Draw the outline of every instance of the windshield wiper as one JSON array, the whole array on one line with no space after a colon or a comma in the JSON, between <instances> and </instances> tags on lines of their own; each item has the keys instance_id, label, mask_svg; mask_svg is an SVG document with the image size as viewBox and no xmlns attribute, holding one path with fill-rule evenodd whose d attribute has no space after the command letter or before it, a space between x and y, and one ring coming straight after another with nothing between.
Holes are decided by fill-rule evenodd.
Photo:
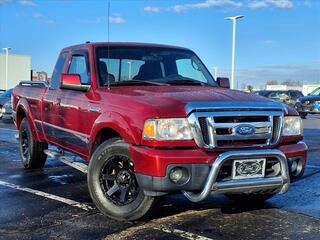
<instances>
[{"instance_id":1,"label":"windshield wiper","mask_svg":"<svg viewBox=\"0 0 320 240\"><path fill-rule=\"evenodd\" d=\"M126 81L121 81L110 83L110 86L125 85L132 85L139 84L156 85L161 86L168 85L167 83L163 83L150 81L140 80L124 80Z\"/></svg>"},{"instance_id":2,"label":"windshield wiper","mask_svg":"<svg viewBox=\"0 0 320 240\"><path fill-rule=\"evenodd\" d=\"M165 81L166 83L174 85L194 85L209 86L213 86L207 83L202 82L194 80L190 80L184 79L180 80L176 79L177 80L171 80Z\"/></svg>"}]
</instances>

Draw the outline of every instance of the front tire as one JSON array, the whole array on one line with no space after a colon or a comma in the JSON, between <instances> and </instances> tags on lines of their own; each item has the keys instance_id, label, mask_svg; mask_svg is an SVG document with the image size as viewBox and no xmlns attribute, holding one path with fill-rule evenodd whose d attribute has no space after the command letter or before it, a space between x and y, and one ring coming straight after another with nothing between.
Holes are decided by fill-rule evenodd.
<instances>
[{"instance_id":1,"label":"front tire","mask_svg":"<svg viewBox=\"0 0 320 240\"><path fill-rule=\"evenodd\" d=\"M130 221L139 219L147 213L151 207L155 198L144 195L143 191L139 186L136 179L132 162L129 151L129 145L123 141L116 138L104 142L96 149L90 160L87 179L90 194L93 201L99 210L104 214L116 220L128 220Z\"/></svg>"},{"instance_id":2,"label":"front tire","mask_svg":"<svg viewBox=\"0 0 320 240\"><path fill-rule=\"evenodd\" d=\"M19 143L20 157L22 161L23 165L26 169L34 169L43 168L45 164L47 157L48 156L44 154L44 150L48 148L48 144L43 142L39 142L34 140L30 126L27 119L25 117L20 124L19 133Z\"/></svg>"}]
</instances>

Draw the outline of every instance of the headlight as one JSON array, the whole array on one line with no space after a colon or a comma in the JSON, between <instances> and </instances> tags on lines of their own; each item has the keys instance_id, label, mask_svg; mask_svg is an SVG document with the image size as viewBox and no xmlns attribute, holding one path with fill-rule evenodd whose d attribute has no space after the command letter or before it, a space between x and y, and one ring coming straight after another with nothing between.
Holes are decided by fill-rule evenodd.
<instances>
[{"instance_id":1,"label":"headlight","mask_svg":"<svg viewBox=\"0 0 320 240\"><path fill-rule=\"evenodd\" d=\"M151 119L146 121L144 126L143 133L143 138L153 140L189 140L193 139L190 127L189 126L187 119L183 118L172 118L170 119Z\"/></svg>"},{"instance_id":2,"label":"headlight","mask_svg":"<svg viewBox=\"0 0 320 240\"><path fill-rule=\"evenodd\" d=\"M302 135L303 133L303 126L301 118L297 116L287 116L289 117L284 117L284 122L282 134L284 136L291 136Z\"/></svg>"}]
</instances>

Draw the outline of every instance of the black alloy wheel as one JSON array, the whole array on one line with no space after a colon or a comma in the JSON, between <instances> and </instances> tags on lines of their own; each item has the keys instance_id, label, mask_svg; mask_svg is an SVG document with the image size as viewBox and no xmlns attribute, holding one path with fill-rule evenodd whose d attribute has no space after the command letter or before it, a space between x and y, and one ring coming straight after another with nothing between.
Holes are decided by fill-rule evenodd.
<instances>
[{"instance_id":1,"label":"black alloy wheel","mask_svg":"<svg viewBox=\"0 0 320 240\"><path fill-rule=\"evenodd\" d=\"M134 173L133 164L130 159L126 156L122 155L112 155L105 163L101 170L100 175L100 184L102 188L106 198L112 201L115 205L120 206L124 205L129 204L134 201L137 197L139 192L139 187L136 179Z\"/></svg>"}]
</instances>

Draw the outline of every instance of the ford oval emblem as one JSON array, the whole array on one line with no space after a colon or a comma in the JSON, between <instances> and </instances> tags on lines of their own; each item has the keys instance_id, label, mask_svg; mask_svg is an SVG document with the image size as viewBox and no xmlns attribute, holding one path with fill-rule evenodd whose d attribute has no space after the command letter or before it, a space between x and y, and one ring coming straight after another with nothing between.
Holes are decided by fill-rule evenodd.
<instances>
[{"instance_id":1,"label":"ford oval emblem","mask_svg":"<svg viewBox=\"0 0 320 240\"><path fill-rule=\"evenodd\" d=\"M255 134L256 130L256 128L254 126L246 124L240 124L242 125L238 125L235 129L236 134L246 136Z\"/></svg>"}]
</instances>

